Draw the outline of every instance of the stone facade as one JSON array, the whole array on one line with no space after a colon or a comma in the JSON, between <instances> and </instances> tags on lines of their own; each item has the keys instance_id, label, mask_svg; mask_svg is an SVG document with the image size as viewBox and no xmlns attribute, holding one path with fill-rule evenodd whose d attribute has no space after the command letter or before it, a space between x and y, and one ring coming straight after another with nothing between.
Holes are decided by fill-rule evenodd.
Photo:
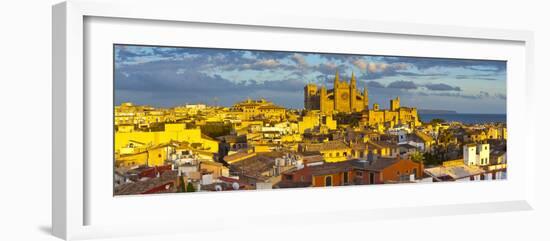
<instances>
[{"instance_id":1,"label":"stone facade","mask_svg":"<svg viewBox=\"0 0 550 241\"><path fill-rule=\"evenodd\" d=\"M337 71L334 80L333 89L327 90L325 86L320 87L314 84L309 84L304 87L304 107L308 110L319 110L325 114L332 114L338 112L350 113L353 112L360 112L368 108L368 91L366 87L363 89L363 93L357 89L356 83L356 79L353 73L352 74L350 82L340 81L338 73Z\"/></svg>"},{"instance_id":2,"label":"stone facade","mask_svg":"<svg viewBox=\"0 0 550 241\"><path fill-rule=\"evenodd\" d=\"M345 113L362 112L362 124L367 126L384 128L384 126L391 127L400 124L405 124L412 127L421 125L416 108L401 107L400 98L390 99L390 109L380 109L379 103L374 103L372 109L369 109L368 89L365 87L362 92L356 88L356 79L353 73L352 74L350 82L341 81L337 71L334 80L333 89L327 90L325 86L320 87L314 84L307 84L304 88L304 106L306 110L319 110L322 114L329 115L337 113Z\"/></svg>"}]
</instances>

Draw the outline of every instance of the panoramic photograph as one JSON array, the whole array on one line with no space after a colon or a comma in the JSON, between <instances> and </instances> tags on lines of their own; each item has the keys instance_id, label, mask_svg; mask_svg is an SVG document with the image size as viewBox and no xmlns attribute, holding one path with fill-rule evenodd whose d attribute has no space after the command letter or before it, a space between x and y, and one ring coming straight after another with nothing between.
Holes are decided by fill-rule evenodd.
<instances>
[{"instance_id":1,"label":"panoramic photograph","mask_svg":"<svg viewBox=\"0 0 550 241\"><path fill-rule=\"evenodd\" d=\"M503 180L507 178L506 75L506 61L375 55L207 48L114 44L113 49L114 119L113 176L114 195L235 191L268 189L329 187L390 184L483 181Z\"/></svg>"}]
</instances>

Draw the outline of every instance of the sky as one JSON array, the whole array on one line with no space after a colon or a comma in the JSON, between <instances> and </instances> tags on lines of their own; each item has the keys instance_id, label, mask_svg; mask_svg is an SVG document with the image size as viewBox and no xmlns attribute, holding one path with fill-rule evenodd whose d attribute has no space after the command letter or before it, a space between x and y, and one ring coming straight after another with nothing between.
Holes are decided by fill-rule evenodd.
<instances>
[{"instance_id":1,"label":"sky","mask_svg":"<svg viewBox=\"0 0 550 241\"><path fill-rule=\"evenodd\" d=\"M452 110L461 113L489 113L500 114L506 112L506 61L475 60L411 57L294 52L177 47L122 45L114 45L114 69L115 105L125 102L162 107L171 107L185 104L200 103L228 106L248 98L256 99L263 98L288 108L303 108L303 87L308 83L313 83L331 88L336 71L340 72L340 80L349 80L352 73L356 76L357 86L360 90L367 86L370 104L379 103L382 108L388 108L390 98L400 97L402 106L416 107L420 109Z\"/></svg>"}]
</instances>

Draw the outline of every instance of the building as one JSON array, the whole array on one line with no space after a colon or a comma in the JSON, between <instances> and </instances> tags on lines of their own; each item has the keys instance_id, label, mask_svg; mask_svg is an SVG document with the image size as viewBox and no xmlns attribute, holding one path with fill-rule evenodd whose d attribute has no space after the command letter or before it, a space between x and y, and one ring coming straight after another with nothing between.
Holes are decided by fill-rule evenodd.
<instances>
[{"instance_id":1,"label":"building","mask_svg":"<svg viewBox=\"0 0 550 241\"><path fill-rule=\"evenodd\" d=\"M423 169L422 164L409 160L397 158L378 158L371 156L366 160L355 159L341 162L329 163L311 166L307 165L300 169L290 170L282 174L281 182L276 185L281 188L292 187L305 187L309 186L316 187L355 185L413 182L422 177Z\"/></svg>"},{"instance_id":2,"label":"building","mask_svg":"<svg viewBox=\"0 0 550 241\"><path fill-rule=\"evenodd\" d=\"M257 100L247 99L247 100L237 103L230 109L234 112L238 112L242 118L241 120L270 120L281 121L286 118L286 110L284 107L278 106L264 99Z\"/></svg>"},{"instance_id":3,"label":"building","mask_svg":"<svg viewBox=\"0 0 550 241\"><path fill-rule=\"evenodd\" d=\"M327 90L325 86L320 87L314 84L309 84L304 87L304 106L306 110L320 110L322 113L331 115L336 112L342 112L346 113L363 111L368 108L368 98L367 87L364 88L362 94L356 85L356 79L353 73L349 84L345 81L340 81L338 72L336 72L333 84L333 89Z\"/></svg>"},{"instance_id":4,"label":"building","mask_svg":"<svg viewBox=\"0 0 550 241\"><path fill-rule=\"evenodd\" d=\"M343 141L339 140L331 141L320 143L306 143L299 146L299 151L304 152L313 152L317 151L320 152L326 162L337 162L347 160L352 158L351 153L352 150L350 146Z\"/></svg>"},{"instance_id":5,"label":"building","mask_svg":"<svg viewBox=\"0 0 550 241\"><path fill-rule=\"evenodd\" d=\"M143 166L151 167L164 165L168 159L170 154L175 150L175 146L171 143L163 144L152 146L140 152L133 153L129 154L115 155L115 167L126 167L130 168L134 167Z\"/></svg>"},{"instance_id":6,"label":"building","mask_svg":"<svg viewBox=\"0 0 550 241\"><path fill-rule=\"evenodd\" d=\"M349 83L345 81L340 81L337 71L334 80L333 89L328 89L324 86L320 87L314 84L307 84L304 88L304 108L307 110L317 110L326 115L331 115L335 113L345 113L364 112L362 119L363 124L367 126L375 126L387 124L391 127L400 124L404 124L413 127L421 125L416 108L402 107L400 101L399 97L390 100L390 108L386 110L380 109L380 105L375 103L372 109L369 109L368 89L365 87L362 92L357 87L355 75L352 73L351 79Z\"/></svg>"},{"instance_id":7,"label":"building","mask_svg":"<svg viewBox=\"0 0 550 241\"><path fill-rule=\"evenodd\" d=\"M162 123L170 119L166 114L166 110L162 109L156 109L150 106L139 106L132 104L134 103L126 102L119 106L115 106L114 122L115 126L122 125L128 125L140 127L148 127L153 124Z\"/></svg>"},{"instance_id":8,"label":"building","mask_svg":"<svg viewBox=\"0 0 550 241\"><path fill-rule=\"evenodd\" d=\"M115 132L115 152L119 153L121 149L128 147L129 144L138 142L153 146L173 142L171 141L187 142L198 148L195 149L200 149L214 153L218 152L218 141L214 140L206 135L202 134L201 129L199 128L186 129L186 125L182 123L166 123L164 130L159 131L139 132Z\"/></svg>"},{"instance_id":9,"label":"building","mask_svg":"<svg viewBox=\"0 0 550 241\"><path fill-rule=\"evenodd\" d=\"M474 165L479 166L484 166L489 165L490 157L490 144L468 144L463 146L463 156L464 164L470 166Z\"/></svg>"},{"instance_id":10,"label":"building","mask_svg":"<svg viewBox=\"0 0 550 241\"><path fill-rule=\"evenodd\" d=\"M501 180L506 179L506 163L491 163L491 165L482 166L472 165L467 165L461 158L456 160L446 161L440 166L433 167L425 169L424 171L427 175L432 177L434 182L451 181L469 181L492 180Z\"/></svg>"},{"instance_id":11,"label":"building","mask_svg":"<svg viewBox=\"0 0 550 241\"><path fill-rule=\"evenodd\" d=\"M311 132L326 133L330 130L337 130L337 121L332 118L332 115L323 114L318 111L308 111L298 122L298 131L301 135L306 132Z\"/></svg>"},{"instance_id":12,"label":"building","mask_svg":"<svg viewBox=\"0 0 550 241\"><path fill-rule=\"evenodd\" d=\"M424 171L428 176L432 177L434 182L451 181L474 181L483 180L485 171L481 167L473 165L466 165L463 160L457 159L459 160L446 161L440 166L433 167L424 169Z\"/></svg>"},{"instance_id":13,"label":"building","mask_svg":"<svg viewBox=\"0 0 550 241\"><path fill-rule=\"evenodd\" d=\"M136 182L125 183L117 186L114 191L116 195L121 195L144 194L161 193L176 192L176 188L179 186L177 172L175 171L164 171L166 172L159 173L157 177L147 179L142 181Z\"/></svg>"},{"instance_id":14,"label":"building","mask_svg":"<svg viewBox=\"0 0 550 241\"><path fill-rule=\"evenodd\" d=\"M421 123L418 116L418 112L416 108L406 107L400 107L400 98L396 97L395 99L390 100L390 109L381 109L378 103L373 104L373 108L363 113L362 120L363 125L371 127L376 127L387 126L387 128L392 128L396 126L400 126L404 125L409 128L413 128L421 125Z\"/></svg>"}]
</instances>

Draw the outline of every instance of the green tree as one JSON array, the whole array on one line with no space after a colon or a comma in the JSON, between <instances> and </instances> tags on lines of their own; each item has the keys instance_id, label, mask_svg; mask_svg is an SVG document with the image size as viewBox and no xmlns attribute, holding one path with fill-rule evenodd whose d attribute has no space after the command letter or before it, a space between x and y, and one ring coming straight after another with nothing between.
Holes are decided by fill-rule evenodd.
<instances>
[{"instance_id":1,"label":"green tree","mask_svg":"<svg viewBox=\"0 0 550 241\"><path fill-rule=\"evenodd\" d=\"M418 163L424 163L424 161L425 159L423 154L417 151L413 153L412 153L410 157L412 158L410 159Z\"/></svg>"},{"instance_id":2,"label":"green tree","mask_svg":"<svg viewBox=\"0 0 550 241\"><path fill-rule=\"evenodd\" d=\"M447 122L443 119L437 118L435 118L431 120L430 123L430 124L435 125L433 124L443 123Z\"/></svg>"},{"instance_id":3,"label":"green tree","mask_svg":"<svg viewBox=\"0 0 550 241\"><path fill-rule=\"evenodd\" d=\"M193 186L191 182L190 181L187 185L187 192L195 192L194 186Z\"/></svg>"}]
</instances>

